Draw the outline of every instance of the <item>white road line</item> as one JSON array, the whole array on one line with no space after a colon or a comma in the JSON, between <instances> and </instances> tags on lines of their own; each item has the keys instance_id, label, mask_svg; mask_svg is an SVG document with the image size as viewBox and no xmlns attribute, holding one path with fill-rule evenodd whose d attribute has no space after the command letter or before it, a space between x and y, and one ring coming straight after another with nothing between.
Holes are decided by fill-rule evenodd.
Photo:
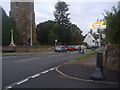
<instances>
[{"instance_id":1,"label":"white road line","mask_svg":"<svg viewBox=\"0 0 120 90\"><path fill-rule=\"evenodd\" d=\"M36 60L34 59L39 59L40 57L36 58L33 58L20 60L19 61L15 61L15 63L23 62L27 61Z\"/></svg>"},{"instance_id":2,"label":"white road line","mask_svg":"<svg viewBox=\"0 0 120 90\"><path fill-rule=\"evenodd\" d=\"M8 89L13 88L11 87L13 86L9 86L9 87L6 88Z\"/></svg>"},{"instance_id":3,"label":"white road line","mask_svg":"<svg viewBox=\"0 0 120 90\"><path fill-rule=\"evenodd\" d=\"M39 74L44 74L55 69L55 67L52 68L39 73L33 75L26 78L25 79L12 84L6 87L4 87L6 88L2 90L6 90L13 87L13 86L17 84L18 85L19 85L28 81L29 81L29 79L38 77L39 76L41 75Z\"/></svg>"},{"instance_id":4,"label":"white road line","mask_svg":"<svg viewBox=\"0 0 120 90\"><path fill-rule=\"evenodd\" d=\"M56 68L53 68L49 69L49 71L51 71L55 69Z\"/></svg>"},{"instance_id":5,"label":"white road line","mask_svg":"<svg viewBox=\"0 0 120 90\"><path fill-rule=\"evenodd\" d=\"M111 84L120 85L120 83L112 82L99 81L90 80L82 79L71 76L70 76L66 74L65 74L59 70L57 69L62 65L60 65L56 67L55 70L62 75L69 78L77 80L85 81L90 82L94 82L107 84Z\"/></svg>"},{"instance_id":6,"label":"white road line","mask_svg":"<svg viewBox=\"0 0 120 90\"><path fill-rule=\"evenodd\" d=\"M19 57L17 56L6 56L8 57L3 56L2 58L10 58Z\"/></svg>"},{"instance_id":7,"label":"white road line","mask_svg":"<svg viewBox=\"0 0 120 90\"><path fill-rule=\"evenodd\" d=\"M17 85L18 83L18 85L23 83L29 80L27 79L25 79L21 81L16 83Z\"/></svg>"},{"instance_id":8,"label":"white road line","mask_svg":"<svg viewBox=\"0 0 120 90\"><path fill-rule=\"evenodd\" d=\"M48 70L45 71L40 73L44 74L50 71Z\"/></svg>"},{"instance_id":9,"label":"white road line","mask_svg":"<svg viewBox=\"0 0 120 90\"><path fill-rule=\"evenodd\" d=\"M40 74L36 74L32 76L31 77L31 78L35 78L39 76L40 76Z\"/></svg>"}]
</instances>

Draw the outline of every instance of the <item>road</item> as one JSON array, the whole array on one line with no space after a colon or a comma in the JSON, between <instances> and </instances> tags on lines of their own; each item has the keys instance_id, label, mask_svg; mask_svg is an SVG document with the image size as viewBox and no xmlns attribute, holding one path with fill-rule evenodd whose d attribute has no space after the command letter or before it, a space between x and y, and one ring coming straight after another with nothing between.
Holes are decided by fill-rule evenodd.
<instances>
[{"instance_id":1,"label":"road","mask_svg":"<svg viewBox=\"0 0 120 90\"><path fill-rule=\"evenodd\" d=\"M56 52L58 53L52 52L40 53L26 54L16 55L18 54L12 55L3 55L2 60L2 70L3 68L2 79L3 87L10 86L8 85L13 85L17 83L18 85L23 82L31 77L33 78L40 74L41 73L43 74L48 72L49 71L53 71L52 73L56 73L54 72L54 67L55 67L68 61L74 59L78 57L80 57L81 54L78 53L78 51L69 51L67 52ZM43 86L37 85L40 87L45 87L51 84L47 84L45 85L41 85ZM37 84L33 85L33 88L35 85ZM20 86L16 86L18 87ZM29 85L28 87L30 87ZM55 85L54 87L56 87Z\"/></svg>"}]
</instances>

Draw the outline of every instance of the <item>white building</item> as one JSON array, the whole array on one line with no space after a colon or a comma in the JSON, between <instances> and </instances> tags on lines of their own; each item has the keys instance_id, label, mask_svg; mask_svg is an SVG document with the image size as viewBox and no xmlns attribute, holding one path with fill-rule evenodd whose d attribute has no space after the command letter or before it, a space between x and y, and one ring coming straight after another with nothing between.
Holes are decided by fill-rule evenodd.
<instances>
[{"instance_id":1,"label":"white building","mask_svg":"<svg viewBox=\"0 0 120 90\"><path fill-rule=\"evenodd\" d=\"M98 38L96 41L95 39L91 33L88 33L86 37L84 39L84 43L85 41L88 45L92 46L97 45L98 47L99 43L99 42Z\"/></svg>"}]
</instances>

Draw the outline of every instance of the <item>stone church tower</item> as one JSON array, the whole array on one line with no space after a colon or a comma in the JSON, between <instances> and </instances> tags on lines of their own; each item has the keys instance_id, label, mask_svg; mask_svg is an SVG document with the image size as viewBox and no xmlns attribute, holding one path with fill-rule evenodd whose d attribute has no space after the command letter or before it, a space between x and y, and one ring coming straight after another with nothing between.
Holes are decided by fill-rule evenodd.
<instances>
[{"instance_id":1,"label":"stone church tower","mask_svg":"<svg viewBox=\"0 0 120 90\"><path fill-rule=\"evenodd\" d=\"M29 41L31 46L35 43L36 43L36 39L35 24L35 18L34 7L34 0L32 0L33 2L20 2L21 1L23 0L18 0L19 2L17 2L17 0L16 1L15 3L15 0L11 0L11 4L10 17L14 18L14 19L16 23L16 27L20 34L20 38L19 45L23 45L21 46L25 45L26 41Z\"/></svg>"}]
</instances>

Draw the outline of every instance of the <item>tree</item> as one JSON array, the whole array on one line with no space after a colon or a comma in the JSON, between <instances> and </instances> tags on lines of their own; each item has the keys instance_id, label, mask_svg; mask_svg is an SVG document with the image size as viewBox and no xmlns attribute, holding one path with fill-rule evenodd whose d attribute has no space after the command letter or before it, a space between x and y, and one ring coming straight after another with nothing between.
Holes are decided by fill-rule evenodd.
<instances>
[{"instance_id":1,"label":"tree","mask_svg":"<svg viewBox=\"0 0 120 90\"><path fill-rule=\"evenodd\" d=\"M11 29L15 30L14 31L14 35L13 33L14 36L14 40L16 44L19 40L19 34L17 30L16 29L16 24L13 18L8 17L5 12L3 8L1 6L0 8L2 11L2 45L9 45L11 40L11 36L10 38L11 34Z\"/></svg>"},{"instance_id":2,"label":"tree","mask_svg":"<svg viewBox=\"0 0 120 90\"><path fill-rule=\"evenodd\" d=\"M106 42L109 43L116 44L120 44L120 9L118 12L117 10L114 6L112 9L112 12L110 12L106 11L106 16L104 16L106 21L106 25L107 27L105 31L106 33Z\"/></svg>"},{"instance_id":3,"label":"tree","mask_svg":"<svg viewBox=\"0 0 120 90\"><path fill-rule=\"evenodd\" d=\"M57 23L54 27L54 32L58 35L59 39L59 41L63 44L68 44L70 40L69 35L70 37L70 18L68 18L68 17L70 13L68 13L69 8L68 7L69 5L65 3L67 2L60 1L56 3L55 8L54 14L55 18L55 22Z\"/></svg>"},{"instance_id":4,"label":"tree","mask_svg":"<svg viewBox=\"0 0 120 90\"><path fill-rule=\"evenodd\" d=\"M78 25L73 24L70 22L70 18L68 18L68 17L70 13L68 13L69 8L68 7L69 5L65 3L67 2L65 2L60 1L56 3L55 8L54 14L55 18L55 21L49 21L51 20L38 24L37 27L36 31L37 33L37 39L40 43L41 44L54 44L55 39L57 39L60 44L78 44L82 42L83 40L82 31L76 26Z\"/></svg>"},{"instance_id":5,"label":"tree","mask_svg":"<svg viewBox=\"0 0 120 90\"><path fill-rule=\"evenodd\" d=\"M72 24L70 25L71 27L70 31L71 29L71 44L79 44L83 42L83 40L82 31L76 26L78 25Z\"/></svg>"},{"instance_id":6,"label":"tree","mask_svg":"<svg viewBox=\"0 0 120 90\"><path fill-rule=\"evenodd\" d=\"M56 44L55 43L55 40L58 40L58 35L54 33L51 31L50 31L48 35L49 40L49 44L52 45Z\"/></svg>"},{"instance_id":7,"label":"tree","mask_svg":"<svg viewBox=\"0 0 120 90\"><path fill-rule=\"evenodd\" d=\"M68 17L70 13L67 13L69 9L68 7L69 5L65 3L67 2L60 1L56 3L55 8L54 14L55 18L55 21L56 23L64 25L66 28L69 24L70 20L70 18L68 18Z\"/></svg>"},{"instance_id":8,"label":"tree","mask_svg":"<svg viewBox=\"0 0 120 90\"><path fill-rule=\"evenodd\" d=\"M37 41L41 44L48 44L49 42L49 38L48 33L49 35L50 30L52 30L53 26L55 23L54 21L48 20L48 21L41 23L38 24L36 29L37 37Z\"/></svg>"}]
</instances>

